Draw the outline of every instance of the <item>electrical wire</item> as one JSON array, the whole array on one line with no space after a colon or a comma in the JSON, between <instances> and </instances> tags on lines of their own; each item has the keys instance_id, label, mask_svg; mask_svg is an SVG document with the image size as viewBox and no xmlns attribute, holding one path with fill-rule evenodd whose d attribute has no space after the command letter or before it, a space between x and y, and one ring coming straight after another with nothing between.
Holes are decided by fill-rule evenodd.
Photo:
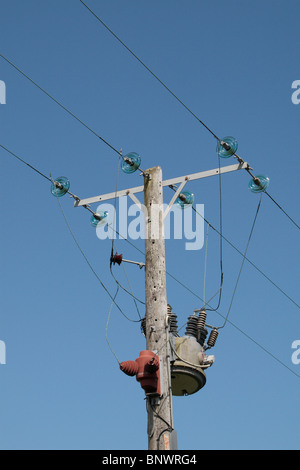
<instances>
[{"instance_id":1,"label":"electrical wire","mask_svg":"<svg viewBox=\"0 0 300 470\"><path fill-rule=\"evenodd\" d=\"M262 200L262 193L261 195L256 212L253 224L250 233L247 244L244 254L243 259L241 266L235 286L229 309L225 318L225 321L223 325L217 329L222 329L226 326L232 307L235 296L242 272L245 263L246 257L250 244L253 234L256 223L261 206Z\"/></svg>"},{"instance_id":2,"label":"electrical wire","mask_svg":"<svg viewBox=\"0 0 300 470\"><path fill-rule=\"evenodd\" d=\"M4 55L0 53L0 57L4 60L41 91L65 111L110 148L120 156L120 152L106 140L96 132L59 101L55 98L31 78ZM189 108L181 101L161 79L151 71L151 69L145 65L134 52L111 30L82 0L80 1L103 25L142 65L146 68L157 81L163 85L166 90L201 124L209 131L218 142L221 142L218 136ZM267 191L266 193L272 201L289 219L299 230L300 226L295 221ZM234 155L240 163L245 161L235 153ZM253 178L254 176L250 170L250 166L246 170ZM143 175L146 173L140 169Z\"/></svg>"},{"instance_id":3,"label":"electrical wire","mask_svg":"<svg viewBox=\"0 0 300 470\"><path fill-rule=\"evenodd\" d=\"M123 263L123 265L124 271L127 278L128 283L131 290L131 292L130 292L118 281L113 273L112 260L114 255L115 241L115 237L113 233L112 238L112 242L110 262L110 272L113 278L116 283L121 289L132 297L138 314L141 321L141 318L139 310L136 301L140 303L145 305L145 302L141 301L141 300L134 296L125 268ZM120 164L122 157L122 151L120 151L120 155L118 163L116 178L115 196L114 201L114 216L112 229L114 233L115 231L116 219L115 215L116 213L117 199L119 180L120 168Z\"/></svg>"},{"instance_id":4,"label":"electrical wire","mask_svg":"<svg viewBox=\"0 0 300 470\"><path fill-rule=\"evenodd\" d=\"M65 221L74 241L86 262L95 276L111 299L112 300L114 299L98 275L95 271L79 244L74 234L68 221L62 206L58 197L57 199ZM54 184L54 180L51 176L50 178L19 156L4 146L4 145L0 144L0 147L13 157L25 165L51 183ZM131 320L121 309L117 303L116 306L118 309L127 320L134 322L141 322L141 318L138 308L137 310L140 316L140 320ZM125 289L124 290L136 300L144 304L144 302L138 299L131 293ZM93 211L87 207L83 207L86 209L93 213ZM72 193L71 196L77 198ZM117 284L122 287L119 283Z\"/></svg>"},{"instance_id":5,"label":"electrical wire","mask_svg":"<svg viewBox=\"0 0 300 470\"><path fill-rule=\"evenodd\" d=\"M95 13L83 0L79 0L82 5L92 14L121 45L143 66L175 99L216 139L218 143L222 142L215 132L201 120L199 116L194 113L163 81L156 74L135 54L133 50L128 47L125 42L121 40L119 36ZM274 203L290 220L299 230L300 227L290 215L277 203L275 199L266 192L269 197ZM238 155L235 152L233 157L237 158L240 163L245 163L243 159ZM251 176L252 178L256 178L251 172L250 167L246 168L246 170Z\"/></svg>"},{"instance_id":6,"label":"electrical wire","mask_svg":"<svg viewBox=\"0 0 300 470\"><path fill-rule=\"evenodd\" d=\"M268 276L253 262L246 256L245 259L250 265L254 268L267 280L282 294L288 299L299 309L300 309L300 305L291 297L279 286ZM223 234L221 235L220 231L213 226L202 214L198 212L194 206L192 207L193 211L197 214L208 224L209 224L212 229L223 238L223 240L231 246L237 253L243 257L244 257L244 255L241 250L240 250Z\"/></svg>"},{"instance_id":7,"label":"electrical wire","mask_svg":"<svg viewBox=\"0 0 300 470\"><path fill-rule=\"evenodd\" d=\"M149 397L149 404L154 414L166 424L172 432L173 428L172 425L169 423L162 417L159 414L154 408L151 399L151 397ZM160 404L159 408L161 408L161 407L168 396L169 395L165 395L164 399L160 402Z\"/></svg>"},{"instance_id":8,"label":"electrical wire","mask_svg":"<svg viewBox=\"0 0 300 470\"><path fill-rule=\"evenodd\" d=\"M134 296L133 291L128 274L127 273L124 263L123 264L123 268L125 275L126 276L130 291L130 294L133 299L138 315L140 319L141 322L142 320L142 318L138 307L137 302L138 301L145 306L146 305L145 302L142 301L138 299Z\"/></svg>"},{"instance_id":9,"label":"electrical wire","mask_svg":"<svg viewBox=\"0 0 300 470\"><path fill-rule=\"evenodd\" d=\"M1 53L0 56L33 84L70 115L114 151L119 154L119 151L116 149L102 137L94 131L73 113L47 92L22 71L4 56ZM160 80L115 34L97 17L102 24L126 47L128 51L132 53L136 58L176 99L180 103L217 139L219 140L216 134L207 126ZM246 260L254 267L284 295L300 309L299 305L278 286L245 256L244 261ZM299 378L300 376L287 366L244 332L227 320L227 322L231 324L245 335L268 354L279 362ZM0 145L2 149L3 149L22 162L41 176L49 181L52 180L35 168L2 145ZM291 221L297 228L300 228L299 226L275 200L267 191L266 194L276 205ZM222 238L229 243L237 252L241 253L235 246L224 237ZM114 299L100 280L102 285L112 300ZM79 1L83 4L96 16L84 3L82 0ZM90 267L98 279L98 277L91 266ZM186 288L180 281L176 280L179 283ZM89 264L88 260L86 259L87 263ZM81 251L84 257L84 253ZM82 249L78 246L80 250ZM173 279L175 279L173 275Z\"/></svg>"},{"instance_id":10,"label":"electrical wire","mask_svg":"<svg viewBox=\"0 0 300 470\"><path fill-rule=\"evenodd\" d=\"M204 272L204 278L203 295L203 300L205 304L206 294L206 286L207 268L208 248L208 244L209 228L211 226L207 225L206 241L205 254Z\"/></svg>"},{"instance_id":11,"label":"electrical wire","mask_svg":"<svg viewBox=\"0 0 300 470\"><path fill-rule=\"evenodd\" d=\"M209 225L220 237L240 255L244 258L244 254L222 233L224 232L219 230L205 217L200 213L197 210L193 205L192 210L199 216L203 219L205 223ZM282 289L268 276L253 262L247 257L244 259L253 267L280 292L288 299L298 308L300 309L300 305L294 300ZM223 287L223 268L221 268L221 287ZM172 186L169 188L176 192L176 189ZM210 311L216 311L217 309L210 308ZM221 257L222 260L222 254Z\"/></svg>"},{"instance_id":12,"label":"electrical wire","mask_svg":"<svg viewBox=\"0 0 300 470\"><path fill-rule=\"evenodd\" d=\"M300 227L290 215L289 217L289 215L275 200L266 190L265 193L279 209L283 212L294 225L299 229L300 229Z\"/></svg>"},{"instance_id":13,"label":"electrical wire","mask_svg":"<svg viewBox=\"0 0 300 470\"><path fill-rule=\"evenodd\" d=\"M232 322L231 321L227 319L227 323L228 323L235 329L249 340L278 363L298 378L300 378L300 375L295 372L295 371L276 356L272 353L260 343L251 336L249 335L244 331ZM187 322L186 322L179 328L178 332L179 331L186 326ZM218 311L217 313L222 316Z\"/></svg>"},{"instance_id":14,"label":"electrical wire","mask_svg":"<svg viewBox=\"0 0 300 470\"><path fill-rule=\"evenodd\" d=\"M128 318L123 312L122 310L115 301L113 297L108 290L104 285L87 258L76 239L75 235L74 235L66 217L60 203L59 198L57 198L63 214L65 221L74 240L83 257L95 276L109 296L114 304L118 309L128 320L134 322L138 322ZM258 342L240 328L227 318L227 322L261 349L279 363L300 379L300 376L294 370L289 367L274 355ZM11 151L4 146L0 144L0 147L21 162L26 165L31 169L50 182L53 183L53 179L48 177L44 174L31 165ZM166 274L170 277L181 286L202 302L204 300L196 293L170 273L171 272L166 271ZM129 240L121 235L116 229L115 232L131 246L135 249L141 254L145 255L145 253ZM298 304L279 288L280 291L285 295L299 308ZM225 319L226 318L220 312L216 311L216 313ZM268 279L278 288L268 277ZM252 265L253 263L248 260ZM210 224L211 228L213 226ZM245 261L247 259L245 256ZM264 273L262 274L266 277Z\"/></svg>"},{"instance_id":15,"label":"electrical wire","mask_svg":"<svg viewBox=\"0 0 300 470\"><path fill-rule=\"evenodd\" d=\"M110 293L92 266L82 249L72 230L58 197L56 197L60 207L63 217L70 232L74 241L81 253L86 262L98 281L109 296L112 300L112 303L109 312L105 333L106 340L110 349L117 360L119 364L120 363L108 340L107 334L107 330L112 308L114 304L121 313L127 320L132 321L123 311L115 301L119 291L119 285L118 285L116 294L113 298ZM52 184L54 184L54 181L51 175L49 177L34 167L26 161L4 146L0 143L0 147L12 156L25 165ZM138 315L139 313L139 318L138 323L141 319L140 313L137 306ZM134 297L132 293L128 293Z\"/></svg>"},{"instance_id":16,"label":"electrical wire","mask_svg":"<svg viewBox=\"0 0 300 470\"><path fill-rule=\"evenodd\" d=\"M115 213L116 215L117 197L119 181L120 170L120 166L122 155L122 149L120 152L120 156L118 160L117 172L116 177L116 186L115 190L114 207L114 212L113 227L113 231L115 228L116 220ZM115 237L113 235L112 238L112 242L111 257L113 256L114 252Z\"/></svg>"},{"instance_id":17,"label":"electrical wire","mask_svg":"<svg viewBox=\"0 0 300 470\"><path fill-rule=\"evenodd\" d=\"M113 348L112 347L108 338L108 328L110 320L112 309L115 304L116 299L119 291L119 286L117 286L116 294L115 295L111 304L108 315L105 331L105 337L109 348L116 359L119 365L120 365L120 362Z\"/></svg>"},{"instance_id":18,"label":"electrical wire","mask_svg":"<svg viewBox=\"0 0 300 470\"><path fill-rule=\"evenodd\" d=\"M181 101L162 80L155 74L152 71L126 44L101 20L99 16L93 11L81 0L80 1L99 22L121 43L139 62L169 93L204 127L211 133L216 140L220 142L220 140L216 134L189 108ZM280 288L255 265L245 256L243 255L243 259L242 268L246 260L258 270L267 279L277 288L299 308L300 306L297 304ZM300 376L274 356L268 351L248 336L254 342L266 352L270 355L300 379ZM295 225L299 228L298 224L288 215L274 199L267 193L270 198L287 216ZM231 243L228 243L241 254L241 252L234 247ZM221 238L228 242L228 240L224 237ZM250 241L252 236L250 235ZM228 317L226 321L228 323ZM234 156L238 157L237 155Z\"/></svg>"},{"instance_id":19,"label":"electrical wire","mask_svg":"<svg viewBox=\"0 0 300 470\"><path fill-rule=\"evenodd\" d=\"M131 296L134 302L138 302L143 305L145 305L145 302L140 299L134 295L132 291L131 292L122 285L119 281L114 275L112 268L113 267L110 267L110 271L113 278L117 285L126 293ZM139 311L137 307L138 312L139 314ZM123 264L123 267L125 270L124 266ZM128 282L128 278L127 276L127 280Z\"/></svg>"},{"instance_id":20,"label":"electrical wire","mask_svg":"<svg viewBox=\"0 0 300 470\"><path fill-rule=\"evenodd\" d=\"M218 302L217 307L213 309L209 308L208 307L207 311L214 311L218 310L221 304L222 295L223 291L224 280L223 263L223 211L222 190L222 181L221 164L221 160L219 155L218 154L219 174L219 207L220 229L220 277L221 275L220 281L219 298Z\"/></svg>"},{"instance_id":21,"label":"electrical wire","mask_svg":"<svg viewBox=\"0 0 300 470\"><path fill-rule=\"evenodd\" d=\"M39 85L6 57L0 53L0 57L1 57L24 77L28 80L47 96L58 105L65 111L74 118L87 129L97 137L110 148L114 151L119 155L118 170L117 174L116 193L117 195L118 185L118 178L120 166L120 162L122 158L122 151L119 151L90 127L79 118L59 101L55 98L43 88ZM33 167L28 163L3 146L1 144L1 147L12 155L45 178L51 182L49 178L38 170ZM123 290L130 295L132 295L129 291L122 286L116 279L114 275L112 274L114 279ZM141 303L145 303L133 296L134 303L137 299ZM112 240L112 254L114 247L114 237ZM93 213L86 205L86 209ZM116 207L116 197L115 199L115 209ZM141 170L143 174L145 173ZM110 272L112 273L112 268Z\"/></svg>"},{"instance_id":22,"label":"electrical wire","mask_svg":"<svg viewBox=\"0 0 300 470\"><path fill-rule=\"evenodd\" d=\"M0 57L4 60L24 77L28 80L48 97L61 108L82 125L90 132L98 138L112 150L120 156L120 152L112 145L89 126L76 115L65 106L58 100L49 93L36 82L12 62L2 54L0 52Z\"/></svg>"},{"instance_id":23,"label":"electrical wire","mask_svg":"<svg viewBox=\"0 0 300 470\"><path fill-rule=\"evenodd\" d=\"M128 317L121 308L115 301L114 298L109 291L102 281L99 276L94 269L87 257L80 245L70 225L62 206L60 201L58 197L57 196L57 200L63 216L65 222L74 241L76 245L88 266L100 284L113 302L122 315L129 321L134 323L138 323L141 321L139 320L134 320Z\"/></svg>"},{"instance_id":24,"label":"electrical wire","mask_svg":"<svg viewBox=\"0 0 300 470\"><path fill-rule=\"evenodd\" d=\"M259 268L248 258L246 256L245 260L252 266L261 274L276 288L300 310L300 305L284 291L273 281ZM166 274L185 289L202 302L204 301L199 295L192 290L185 284L174 276L168 271L166 271ZM119 236L140 253L145 256L145 253L129 240L116 230L115 230L118 236ZM223 235L224 240L233 248L243 257L245 255L237 248ZM219 233L198 211L194 208L195 212L204 219L206 223L209 223L212 228ZM220 313L216 310L215 311L216 313ZM220 291L218 289L217 293Z\"/></svg>"},{"instance_id":25,"label":"electrical wire","mask_svg":"<svg viewBox=\"0 0 300 470\"><path fill-rule=\"evenodd\" d=\"M215 133L182 101L148 66L120 39L101 19L87 4L80 0L80 1L93 16L113 35L127 50L155 79L183 106L193 117L213 135L213 137L219 141L219 139Z\"/></svg>"},{"instance_id":26,"label":"electrical wire","mask_svg":"<svg viewBox=\"0 0 300 470\"><path fill-rule=\"evenodd\" d=\"M228 318L227 319L227 323L253 343L272 358L277 362L288 370L294 375L298 378L300 378L300 375L298 374L292 369L262 345L256 340L239 327ZM204 301L198 294L187 286L173 275L170 272L166 271L166 274L182 287L186 290L196 298L202 302ZM139 252L139 253L143 254L145 253L129 240L121 235L118 231L115 232L126 242ZM225 320L226 318L223 314L218 311L214 311ZM178 331L179 331L188 323L184 323ZM205 303L208 305L210 301ZM212 298L214 298L217 292Z\"/></svg>"},{"instance_id":27,"label":"electrical wire","mask_svg":"<svg viewBox=\"0 0 300 470\"><path fill-rule=\"evenodd\" d=\"M22 163L27 166L32 170L41 176L45 179L52 183L52 180L47 176L43 173L37 169L20 157L7 148L1 144L0 143L0 147L12 156Z\"/></svg>"},{"instance_id":28,"label":"electrical wire","mask_svg":"<svg viewBox=\"0 0 300 470\"><path fill-rule=\"evenodd\" d=\"M0 52L0 57L4 60L24 77L28 80L48 97L82 125L120 156L120 152L112 145L89 126L65 106L60 101L55 98L43 88L10 60L2 54ZM80 2L109 30L127 50L150 72L179 103L183 105L185 109L189 111L191 115L213 135L218 142L221 142L217 135L194 113L161 81L158 76L155 75L128 47L90 8L81 0ZM268 196L273 202L289 219L299 230L300 227L294 220L276 201L270 194L266 192ZM234 155L240 163L244 163L244 160L235 153ZM253 178L254 176L250 170L250 166L246 170ZM145 172L139 168L142 174L145 175ZM46 176L41 174L42 176Z\"/></svg>"},{"instance_id":29,"label":"electrical wire","mask_svg":"<svg viewBox=\"0 0 300 470\"><path fill-rule=\"evenodd\" d=\"M253 267L267 280L283 295L293 303L296 307L300 309L300 305L282 289L268 276L253 262L247 257L244 259ZM52 183L52 180L43 173L38 170L30 164L10 150L1 144L0 143L0 147L4 150L19 161L27 166L45 179ZM212 225L203 215L198 212L193 205L193 210L217 233L221 236L221 232ZM244 255L231 241L222 234L222 238L238 253L243 257ZM187 290L194 294L199 300L203 301L203 299L193 292L185 285L175 278L172 274L167 272L167 274L175 280ZM117 231L115 232L120 236L136 249L142 254L145 255L143 251L137 248L135 244L134 244L124 237ZM93 211L87 207L83 207L93 213ZM72 197L76 198L77 197L70 193Z\"/></svg>"}]
</instances>

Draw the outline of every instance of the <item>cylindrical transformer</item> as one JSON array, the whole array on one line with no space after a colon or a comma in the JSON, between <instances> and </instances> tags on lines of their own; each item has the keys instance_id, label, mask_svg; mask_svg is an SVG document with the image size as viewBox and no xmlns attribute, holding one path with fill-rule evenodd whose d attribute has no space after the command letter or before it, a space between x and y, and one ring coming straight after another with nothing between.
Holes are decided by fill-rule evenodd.
<instances>
[{"instance_id":1,"label":"cylindrical transformer","mask_svg":"<svg viewBox=\"0 0 300 470\"><path fill-rule=\"evenodd\" d=\"M175 355L176 359L171 368L172 392L174 396L182 396L194 394L206 385L206 376L201 366L202 358L204 354L204 350L203 349L194 336L175 337Z\"/></svg>"}]
</instances>

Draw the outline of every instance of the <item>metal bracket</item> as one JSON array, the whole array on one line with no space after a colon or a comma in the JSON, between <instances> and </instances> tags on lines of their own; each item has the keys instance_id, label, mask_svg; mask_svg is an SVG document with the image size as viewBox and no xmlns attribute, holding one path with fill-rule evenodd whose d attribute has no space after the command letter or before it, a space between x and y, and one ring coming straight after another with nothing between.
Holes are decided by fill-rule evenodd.
<instances>
[{"instance_id":1,"label":"metal bracket","mask_svg":"<svg viewBox=\"0 0 300 470\"><path fill-rule=\"evenodd\" d=\"M128 191L128 194L127 194L136 205L138 206L142 213L145 213L145 208L144 206L135 195L135 194L130 191Z\"/></svg>"},{"instance_id":2,"label":"metal bracket","mask_svg":"<svg viewBox=\"0 0 300 470\"><path fill-rule=\"evenodd\" d=\"M237 164L223 167L211 170L180 177L170 179L163 181L163 187L173 186L177 184L183 184L182 189L186 183L186 182L200 179L236 171L249 168L249 166L247 162ZM74 205L77 207L84 206L95 203L100 203L104 201L115 199L116 197L119 198L124 196L128 196L132 198L136 204L137 202L133 198L134 194L144 192L144 186L145 185L133 188L119 191L103 195L93 197L86 199L76 200ZM141 203L136 199L140 208L141 208Z\"/></svg>"},{"instance_id":3,"label":"metal bracket","mask_svg":"<svg viewBox=\"0 0 300 470\"><path fill-rule=\"evenodd\" d=\"M184 179L186 180L182 182L180 186L176 191L173 197L163 215L163 220L164 222L169 213L176 200L180 194L181 194L182 190L187 183L188 181L188 179Z\"/></svg>"}]
</instances>

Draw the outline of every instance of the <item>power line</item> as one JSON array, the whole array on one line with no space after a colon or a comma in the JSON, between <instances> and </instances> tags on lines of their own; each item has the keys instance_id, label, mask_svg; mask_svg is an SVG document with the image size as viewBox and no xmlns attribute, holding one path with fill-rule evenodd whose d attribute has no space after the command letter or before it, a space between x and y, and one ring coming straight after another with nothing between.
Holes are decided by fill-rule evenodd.
<instances>
[{"instance_id":1,"label":"power line","mask_svg":"<svg viewBox=\"0 0 300 470\"><path fill-rule=\"evenodd\" d=\"M205 303L205 306L209 305L210 307L209 302L204 302L204 299L203 299L193 290L173 275L173 274L166 270L166 274L172 279L179 285L192 295L203 303ZM141 254L145 255L144 251L139 248L133 243L122 235L119 231L115 229L116 234L119 236L137 251ZM292 298L291 298L279 288L279 290L291 300L299 309L300 307ZM239 329L236 325L229 320L227 319L227 323L231 324L232 326L236 328L241 332L243 333L243 331ZM213 310L224 319L226 319L226 317L219 312L218 310ZM218 290L216 294L213 296L211 300L218 294L219 290ZM278 287L275 283L274 285L278 288ZM246 256L244 260L247 260Z\"/></svg>"},{"instance_id":2,"label":"power line","mask_svg":"<svg viewBox=\"0 0 300 470\"><path fill-rule=\"evenodd\" d=\"M198 212L194 206L192 206L192 210L199 216L203 219L205 223L209 225L216 233L240 255L244 258L244 253L240 250L224 235L223 231L218 230L210 221L200 213ZM249 264L253 267L267 280L278 290L293 303L296 307L300 309L300 305L296 302L268 276L253 262L246 256L245 259ZM174 191L176 191L177 190L173 187L169 187ZM221 282L221 286L222 286L223 278L222 278ZM221 267L221 272L222 274L223 270ZM210 309L213 310L215 309Z\"/></svg>"},{"instance_id":3,"label":"power line","mask_svg":"<svg viewBox=\"0 0 300 470\"><path fill-rule=\"evenodd\" d=\"M55 98L24 72L6 57L0 53L0 57L4 60L35 86L72 117L76 120L111 149L120 156L120 151L118 150L83 121L65 106L61 102ZM178 101L193 115L197 120L199 122L220 142L220 140L214 132L200 120L200 118L189 109L167 86L137 57L119 37L85 4L82 0L80 0L83 5L110 31L129 52L158 80L174 97ZM266 192L268 196L273 202L289 219L298 229L300 229L299 225L295 222L293 218L282 208L270 194ZM234 155L240 163L245 161L236 154ZM246 170L254 179L255 177L251 172L249 167ZM143 170L140 171L144 174ZM221 290L220 296L222 292Z\"/></svg>"},{"instance_id":4,"label":"power line","mask_svg":"<svg viewBox=\"0 0 300 470\"><path fill-rule=\"evenodd\" d=\"M263 351L297 377L300 378L300 376L292 369L272 353L268 349L263 346L256 340L239 327L228 318L227 319L227 323L229 324L257 346ZM186 290L196 298L202 302L204 301L198 294L187 286L181 281L168 271L166 271L166 274L182 287ZM123 236L116 230L115 230L118 235L125 241L140 253L144 255L144 252L129 240ZM217 310L215 312L221 317L222 317L225 321L226 317ZM184 324L181 328L182 328L186 325ZM207 302L206 305L210 305Z\"/></svg>"},{"instance_id":5,"label":"power line","mask_svg":"<svg viewBox=\"0 0 300 470\"><path fill-rule=\"evenodd\" d=\"M78 246L82 253L83 255L83 253L79 246ZM243 262L244 264L245 258L244 256ZM160 435L158 439L159 442L159 439L161 435ZM103 140L103 139L102 138L102 140ZM72 232L71 231L71 233L72 233ZM73 236L73 238L74 238L74 237ZM76 241L76 240L75 239L75 241ZM250 241L250 240L249 239L249 241ZM112 303L112 305L113 305L113 304ZM148 349L149 349L149 348L148 347Z\"/></svg>"},{"instance_id":6,"label":"power line","mask_svg":"<svg viewBox=\"0 0 300 470\"><path fill-rule=\"evenodd\" d=\"M70 225L62 206L60 201L58 197L57 196L57 200L63 216L64 220L73 239L76 245L83 257L88 266L97 280L103 288L122 315L129 321L134 323L138 323L141 321L139 320L133 320L128 317L121 308L116 302L115 300L116 296L113 297L96 272L80 245Z\"/></svg>"},{"instance_id":7,"label":"power line","mask_svg":"<svg viewBox=\"0 0 300 470\"><path fill-rule=\"evenodd\" d=\"M193 117L213 135L213 137L219 141L219 139L215 133L181 100L154 72L126 45L101 19L87 4L80 0L80 1L95 18L115 37L127 50L156 80L184 107Z\"/></svg>"},{"instance_id":8,"label":"power line","mask_svg":"<svg viewBox=\"0 0 300 470\"><path fill-rule=\"evenodd\" d=\"M277 289L297 307L300 309L300 305L294 300L273 281L255 264L248 258L246 256L245 260L249 263L262 275ZM1 144L0 143L0 147L4 150L19 161L27 166L45 179L52 183L52 180L43 173L38 170L30 164L10 150ZM196 210L193 205L193 210L217 233L238 253L243 257L245 255L229 240L217 229L201 214ZM95 213L87 206L82 206L93 214ZM68 193L75 199L81 199L69 192ZM134 244L127 240L130 244L136 248ZM189 290L188 286L184 286L185 288ZM115 230L118 235L121 234ZM139 251L144 254L140 249ZM201 301L204 300L200 298Z\"/></svg>"},{"instance_id":9,"label":"power line","mask_svg":"<svg viewBox=\"0 0 300 470\"><path fill-rule=\"evenodd\" d=\"M34 167L30 164L20 157L4 146L0 144L0 147L12 156L22 163L27 166L32 170L41 176L45 179L52 183L52 180L40 171Z\"/></svg>"},{"instance_id":10,"label":"power line","mask_svg":"<svg viewBox=\"0 0 300 470\"><path fill-rule=\"evenodd\" d=\"M125 318L130 321L136 323L141 321L139 320L133 320L128 317L127 316L115 301L117 295L112 296L96 272L85 254L78 241L69 223L61 205L58 197L57 199L64 219L74 241L86 262L89 267L96 278L109 296L113 303L118 309ZM299 378L300 376L297 374L290 368L250 336L238 327L231 321L227 317L227 322L258 346L269 355ZM44 178L53 184L53 179L48 177L4 146L0 144L1 148ZM191 289L175 277L170 272L166 271L167 275L188 291L202 302L203 302L203 299ZM134 244L124 237L115 229L114 229L116 233L120 236L134 248L142 254L144 255L144 252L141 250ZM226 318L221 313L216 310L216 313L222 317L222 318ZM287 296L296 305L300 308L291 298ZM112 311L110 309L109 318Z\"/></svg>"},{"instance_id":11,"label":"power line","mask_svg":"<svg viewBox=\"0 0 300 470\"><path fill-rule=\"evenodd\" d=\"M71 116L75 119L82 125L90 132L98 138L111 149L120 156L120 152L106 140L96 132L89 126L71 111L59 101L55 98L37 83L24 72L19 68L12 62L10 60L0 53L0 57L3 59L16 70L24 77L28 80L48 97L55 103Z\"/></svg>"},{"instance_id":12,"label":"power line","mask_svg":"<svg viewBox=\"0 0 300 470\"><path fill-rule=\"evenodd\" d=\"M112 34L141 65L171 94L201 125L220 143L221 140L199 117L167 86L147 65L123 42L117 34L113 32L95 12L82 0L79 0L95 18ZM269 193L265 192L268 196L276 205L290 220L298 229L300 229L299 225L295 222L281 206L277 203L275 199L271 197ZM234 156L241 160L241 157L234 153ZM249 169L248 171L253 178L253 176ZM221 289L220 296L222 292Z\"/></svg>"},{"instance_id":13,"label":"power line","mask_svg":"<svg viewBox=\"0 0 300 470\"><path fill-rule=\"evenodd\" d=\"M90 262L87 258L79 243L74 234L68 221L64 211L58 197L57 198L58 202L64 219L74 241L86 262L87 264L98 281L109 296L123 316L130 321L134 321L127 317L126 315L115 301L113 296L110 293L98 275L95 271ZM30 164L22 158L1 144L0 143L0 147L12 156L38 174L49 182L55 184L53 178L47 176L43 173ZM136 305L136 300L144 304L145 303L141 301L134 296L133 293L128 291L120 285L116 279L117 284L122 288L130 295L132 296ZM141 319L138 308L137 309L140 318L137 322L141 322ZM89 209L86 206L85 209Z\"/></svg>"},{"instance_id":14,"label":"power line","mask_svg":"<svg viewBox=\"0 0 300 470\"><path fill-rule=\"evenodd\" d=\"M0 56L21 74L63 109L70 115L73 117L81 124L92 133L107 145L113 150L120 156L120 152L110 144L86 124L45 90L2 54L0 52ZM274 286L296 306L300 309L300 306L273 281L259 268L250 260L246 256L246 261L248 262ZM12 152L5 147L1 145L2 148L29 167L49 181L50 181L48 177L35 168ZM219 231L211 224L205 219L204 219L224 240L242 256L244 254L237 248ZM270 195L269 193L266 193L271 200L275 203L296 226L298 228L300 227L296 223ZM221 286L223 280L221 278ZM250 171L251 176L253 177Z\"/></svg>"},{"instance_id":15,"label":"power line","mask_svg":"<svg viewBox=\"0 0 300 470\"><path fill-rule=\"evenodd\" d=\"M246 337L263 351L280 364L288 370L294 375L298 378L300 378L300 375L296 373L293 369L286 364L277 357L253 338L242 330L237 326L230 321L228 319L228 323L232 325L232 326Z\"/></svg>"},{"instance_id":16,"label":"power line","mask_svg":"<svg viewBox=\"0 0 300 470\"><path fill-rule=\"evenodd\" d=\"M79 0L84 6L114 37L154 78L188 111L218 142L222 144L222 141L211 128L206 125L179 97L152 71L133 51L133 50L129 48L125 42L121 40L119 36L91 9L83 0ZM266 192L268 196L273 202L289 219L298 229L300 229L299 225L295 222L293 218L278 204L274 198L273 198ZM235 153L232 155L241 163L245 163L243 159ZM252 173L250 167L246 168L246 170L254 180L256 178Z\"/></svg>"},{"instance_id":17,"label":"power line","mask_svg":"<svg viewBox=\"0 0 300 470\"><path fill-rule=\"evenodd\" d=\"M245 259L249 264L253 267L267 280L278 290L287 298L298 308L300 309L300 305L292 298L279 286L267 275L252 261L246 256ZM240 255L244 258L244 255L241 250L238 249L227 237L222 234L222 238ZM218 234L221 235L220 231L213 226L202 214L198 212L194 206L193 205L193 210L208 224L209 224L212 229Z\"/></svg>"},{"instance_id":18,"label":"power line","mask_svg":"<svg viewBox=\"0 0 300 470\"><path fill-rule=\"evenodd\" d=\"M106 140L95 131L77 116L59 101L55 98L24 72L0 52L0 57L2 58L10 65L53 101L94 135L120 156L120 152ZM189 111L192 116L199 122L220 142L220 140L216 134L194 113L172 92L158 76L154 74L150 68L145 65L142 60L113 32L85 3L81 0L80 1L103 25L148 71L154 76L175 99L183 105L185 109ZM299 230L300 226L295 221L266 190L265 192L272 201L288 218ZM234 155L241 164L244 160L235 153ZM245 170L255 179L256 177L251 173L250 167ZM140 171L144 174L143 170ZM221 296L222 291L220 293Z\"/></svg>"},{"instance_id":19,"label":"power line","mask_svg":"<svg viewBox=\"0 0 300 470\"><path fill-rule=\"evenodd\" d=\"M134 320L129 319L116 302L115 302L113 297L108 290L92 266L81 247L72 230L58 197L57 198L58 202L64 219L74 241L81 253L86 262L96 278L106 292L114 303L118 309L122 314L126 318L131 321ZM49 182L55 184L53 178L47 176L43 173L13 152L1 144L0 143L0 147L12 156L38 174ZM140 320L137 321L140 322Z\"/></svg>"},{"instance_id":20,"label":"power line","mask_svg":"<svg viewBox=\"0 0 300 470\"><path fill-rule=\"evenodd\" d=\"M280 206L270 194L266 191L265 193L279 209L283 212L294 225L299 229L300 229L300 226L296 223L294 219L290 217L286 211Z\"/></svg>"}]
</instances>

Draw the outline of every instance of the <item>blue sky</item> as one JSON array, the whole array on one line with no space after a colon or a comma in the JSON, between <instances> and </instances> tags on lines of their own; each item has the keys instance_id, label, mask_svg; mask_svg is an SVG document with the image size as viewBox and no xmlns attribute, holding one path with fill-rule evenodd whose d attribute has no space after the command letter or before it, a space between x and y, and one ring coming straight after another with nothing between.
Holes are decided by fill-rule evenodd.
<instances>
[{"instance_id":1,"label":"blue sky","mask_svg":"<svg viewBox=\"0 0 300 470\"><path fill-rule=\"evenodd\" d=\"M146 408L143 392L135 381L122 374L104 338L110 300L84 261L69 232L49 183L1 150L1 293L0 340L6 343L8 364L0 366L0 449L147 449ZM239 141L239 154L254 168L254 172L270 176L270 194L298 223L299 219L299 106L292 103L292 83L299 78L299 1L238 1L154 0L106 1L88 0L88 5L218 136L234 135ZM5 56L122 153L134 151L142 155L142 169L161 165L165 179L218 167L215 139L94 19L78 0L13 0L1 1L0 53ZM191 397L174 398L174 416L180 449L299 449L299 387L300 365L292 364L292 343L300 338L299 308L246 262L230 316L231 323L223 330L213 352L217 361L207 373L207 386ZM115 153L0 58L0 79L6 83L7 105L0 105L1 143L47 175L69 177L72 191L82 198L115 191L118 158ZM299 305L299 229L265 196L247 256ZM245 248L259 199L248 190L249 175L243 171L223 177L223 231L242 252ZM117 287L109 272L110 241L100 241L90 225L88 212L75 208L67 196L61 202L69 222L84 252L112 295ZM202 298L205 251L185 251L184 240L171 240L166 243L167 269ZM121 360L135 359L146 346L138 324L129 322L114 308L107 333L112 347ZM190 183L198 204L204 204L206 218L217 228L219 221L219 187L217 178ZM202 307L200 301L168 277L168 298L182 326L194 309ZM242 258L224 242L224 290L220 313L227 314ZM211 231L209 238L207 292L213 294L219 286L219 237ZM144 297L144 275L137 267L129 266L127 271L136 296ZM141 254L124 241L116 240L116 248L128 259L141 260ZM140 175L119 174L119 189L142 185ZM133 301L123 292L117 299L131 319L138 318ZM218 327L223 319L213 312L208 319ZM125 284L124 272L116 266L115 275ZM143 251L143 241L137 240L135 245ZM172 196L166 189L166 201Z\"/></svg>"}]
</instances>

